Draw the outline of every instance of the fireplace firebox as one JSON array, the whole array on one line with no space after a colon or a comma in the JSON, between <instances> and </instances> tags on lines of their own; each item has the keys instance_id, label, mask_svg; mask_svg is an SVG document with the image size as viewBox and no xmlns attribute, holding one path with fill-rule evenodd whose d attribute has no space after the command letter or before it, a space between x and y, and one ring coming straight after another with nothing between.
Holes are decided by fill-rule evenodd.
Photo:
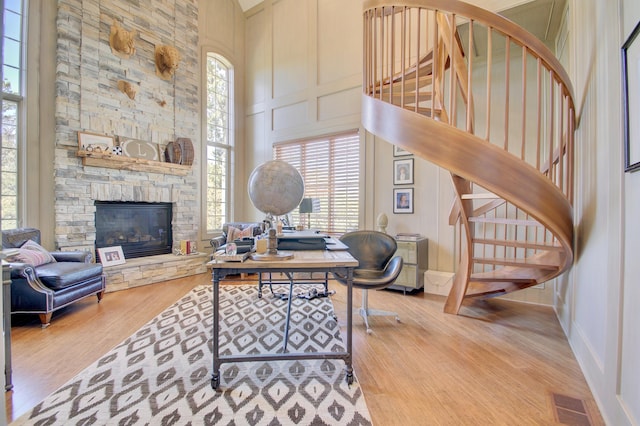
<instances>
[{"instance_id":1,"label":"fireplace firebox","mask_svg":"<svg viewBox=\"0 0 640 426\"><path fill-rule=\"evenodd\" d=\"M96 211L95 217L96 229L96 249L104 247L121 246L125 259L164 254L172 253L172 203L120 202L113 202L95 201Z\"/></svg>"}]
</instances>

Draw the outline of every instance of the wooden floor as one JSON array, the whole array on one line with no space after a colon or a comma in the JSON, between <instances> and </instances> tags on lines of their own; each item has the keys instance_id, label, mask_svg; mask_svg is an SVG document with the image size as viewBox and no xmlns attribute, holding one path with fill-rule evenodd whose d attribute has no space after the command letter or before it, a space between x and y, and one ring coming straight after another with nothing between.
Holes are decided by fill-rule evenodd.
<instances>
[{"instance_id":1,"label":"wooden floor","mask_svg":"<svg viewBox=\"0 0 640 426\"><path fill-rule=\"evenodd\" d=\"M375 425L545 425L562 424L558 419L554 394L570 397L573 411L562 410L560 420L573 417L573 424L604 425L598 409L552 309L496 299L463 308L458 316L442 313L444 298L421 293L407 295L394 291L369 292L370 307L399 311L402 322L397 324L392 317L375 317L370 321L374 332L367 336L361 318L354 316L354 369ZM14 390L5 393L8 421L17 418L166 308L198 284L211 284L210 274L203 275L106 294L100 304L92 297L54 314L50 328L41 329L36 317L14 315L12 330ZM346 290L332 281L329 287L337 292L332 298L344 335ZM354 289L354 305L359 306L360 292ZM588 417L579 415L581 400Z\"/></svg>"}]
</instances>

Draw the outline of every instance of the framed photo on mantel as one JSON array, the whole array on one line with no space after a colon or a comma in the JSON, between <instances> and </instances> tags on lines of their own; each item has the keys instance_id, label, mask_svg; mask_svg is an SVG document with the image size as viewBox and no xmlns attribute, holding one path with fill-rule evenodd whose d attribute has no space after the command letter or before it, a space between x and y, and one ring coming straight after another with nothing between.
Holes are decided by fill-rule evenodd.
<instances>
[{"instance_id":1,"label":"framed photo on mantel","mask_svg":"<svg viewBox=\"0 0 640 426\"><path fill-rule=\"evenodd\" d=\"M82 151L86 151L100 153L111 154L115 144L114 137L78 131L78 149Z\"/></svg>"},{"instance_id":2,"label":"framed photo on mantel","mask_svg":"<svg viewBox=\"0 0 640 426\"><path fill-rule=\"evenodd\" d=\"M100 262L104 267L123 264L126 262L121 245L120 246L106 247L97 249L99 257Z\"/></svg>"}]
</instances>

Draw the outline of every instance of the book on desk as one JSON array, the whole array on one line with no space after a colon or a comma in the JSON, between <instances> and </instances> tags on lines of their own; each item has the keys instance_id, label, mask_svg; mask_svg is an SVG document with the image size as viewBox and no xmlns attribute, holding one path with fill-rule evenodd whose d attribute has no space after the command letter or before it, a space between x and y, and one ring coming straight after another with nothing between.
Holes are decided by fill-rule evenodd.
<instances>
[{"instance_id":1,"label":"book on desk","mask_svg":"<svg viewBox=\"0 0 640 426\"><path fill-rule=\"evenodd\" d=\"M308 229L307 231L301 231L285 232L282 234L277 236L278 240L278 250L345 250L348 248L343 243L325 233Z\"/></svg>"}]
</instances>

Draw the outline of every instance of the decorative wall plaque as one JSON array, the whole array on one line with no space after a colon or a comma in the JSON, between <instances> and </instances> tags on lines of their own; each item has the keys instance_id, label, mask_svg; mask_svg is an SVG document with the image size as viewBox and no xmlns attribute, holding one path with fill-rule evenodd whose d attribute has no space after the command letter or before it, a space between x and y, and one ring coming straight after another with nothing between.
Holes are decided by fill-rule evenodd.
<instances>
[{"instance_id":1,"label":"decorative wall plaque","mask_svg":"<svg viewBox=\"0 0 640 426\"><path fill-rule=\"evenodd\" d=\"M154 143L141 140L130 139L128 140L121 140L120 143L124 155L129 157L145 159L145 160L160 161L158 145Z\"/></svg>"}]
</instances>

